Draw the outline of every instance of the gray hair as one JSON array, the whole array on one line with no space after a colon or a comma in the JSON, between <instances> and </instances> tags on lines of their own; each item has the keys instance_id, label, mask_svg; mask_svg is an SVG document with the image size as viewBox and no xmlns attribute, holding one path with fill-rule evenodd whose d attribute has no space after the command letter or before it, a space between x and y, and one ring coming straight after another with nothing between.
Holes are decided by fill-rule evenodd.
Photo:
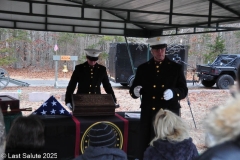
<instances>
[{"instance_id":1,"label":"gray hair","mask_svg":"<svg viewBox=\"0 0 240 160\"><path fill-rule=\"evenodd\" d=\"M235 98L231 98L224 104L214 108L208 115L205 120L205 127L207 131L207 132L214 136L215 143L218 144L226 141L233 140L237 139L240 135L240 94L238 93Z\"/></svg>"},{"instance_id":2,"label":"gray hair","mask_svg":"<svg viewBox=\"0 0 240 160\"><path fill-rule=\"evenodd\" d=\"M174 113L168 110L166 110L160 109L156 115L155 118L153 125L154 126L155 136L151 142L150 143L151 146L153 146L153 142L159 139L163 140L167 140L173 142L179 142L189 138L188 129L187 131L187 126L183 120L178 116Z\"/></svg>"}]
</instances>

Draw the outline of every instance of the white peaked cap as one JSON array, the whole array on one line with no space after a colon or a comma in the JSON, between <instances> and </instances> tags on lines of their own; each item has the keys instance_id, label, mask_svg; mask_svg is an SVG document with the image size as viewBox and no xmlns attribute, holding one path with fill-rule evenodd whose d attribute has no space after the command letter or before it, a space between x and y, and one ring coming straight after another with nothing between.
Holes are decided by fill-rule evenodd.
<instances>
[{"instance_id":1,"label":"white peaked cap","mask_svg":"<svg viewBox=\"0 0 240 160\"><path fill-rule=\"evenodd\" d=\"M98 57L99 55L102 51L103 50L91 49L84 49L87 53L86 54L91 57Z\"/></svg>"},{"instance_id":2,"label":"white peaked cap","mask_svg":"<svg viewBox=\"0 0 240 160\"><path fill-rule=\"evenodd\" d=\"M153 46L161 44L167 44L167 37L152 37L154 38L149 38L146 42L151 46Z\"/></svg>"}]
</instances>

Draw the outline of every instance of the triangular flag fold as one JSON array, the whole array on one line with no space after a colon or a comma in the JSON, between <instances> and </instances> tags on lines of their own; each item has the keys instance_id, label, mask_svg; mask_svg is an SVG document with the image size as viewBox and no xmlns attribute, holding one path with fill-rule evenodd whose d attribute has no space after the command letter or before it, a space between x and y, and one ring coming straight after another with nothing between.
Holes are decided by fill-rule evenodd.
<instances>
[{"instance_id":1,"label":"triangular flag fold","mask_svg":"<svg viewBox=\"0 0 240 160\"><path fill-rule=\"evenodd\" d=\"M61 115L72 116L56 99L54 96L51 96L48 100L43 103L39 108L32 113L32 114L39 115Z\"/></svg>"}]
</instances>

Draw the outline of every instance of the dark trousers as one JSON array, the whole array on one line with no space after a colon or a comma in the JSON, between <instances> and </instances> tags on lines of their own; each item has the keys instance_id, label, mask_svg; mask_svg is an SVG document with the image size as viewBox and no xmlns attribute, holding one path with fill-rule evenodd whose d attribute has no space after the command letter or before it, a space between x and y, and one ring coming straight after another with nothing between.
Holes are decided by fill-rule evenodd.
<instances>
[{"instance_id":1,"label":"dark trousers","mask_svg":"<svg viewBox=\"0 0 240 160\"><path fill-rule=\"evenodd\" d=\"M151 141L155 136L153 125L154 120L156 115L160 108L155 110L151 110L151 107L150 109L146 107L145 108L141 108L141 118L140 122L141 122L139 138L138 144L139 148L139 154L137 158L141 160L143 159L143 156L145 151L149 145ZM180 109L175 109L177 110L169 110L176 114L180 116Z\"/></svg>"}]
</instances>

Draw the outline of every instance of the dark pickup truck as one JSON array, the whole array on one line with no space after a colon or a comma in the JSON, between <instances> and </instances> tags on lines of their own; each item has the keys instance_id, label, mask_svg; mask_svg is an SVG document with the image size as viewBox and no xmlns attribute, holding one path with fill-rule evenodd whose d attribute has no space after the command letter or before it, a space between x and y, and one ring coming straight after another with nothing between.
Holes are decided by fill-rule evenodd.
<instances>
[{"instance_id":1,"label":"dark pickup truck","mask_svg":"<svg viewBox=\"0 0 240 160\"><path fill-rule=\"evenodd\" d=\"M202 65L197 65L197 70L198 76L201 81L202 85L206 87L211 87L215 85L215 82L218 89L227 89L232 85L234 84L234 80L236 80L237 76L237 70L238 66L240 63L240 54L221 54L216 58L212 64Z\"/></svg>"}]
</instances>

